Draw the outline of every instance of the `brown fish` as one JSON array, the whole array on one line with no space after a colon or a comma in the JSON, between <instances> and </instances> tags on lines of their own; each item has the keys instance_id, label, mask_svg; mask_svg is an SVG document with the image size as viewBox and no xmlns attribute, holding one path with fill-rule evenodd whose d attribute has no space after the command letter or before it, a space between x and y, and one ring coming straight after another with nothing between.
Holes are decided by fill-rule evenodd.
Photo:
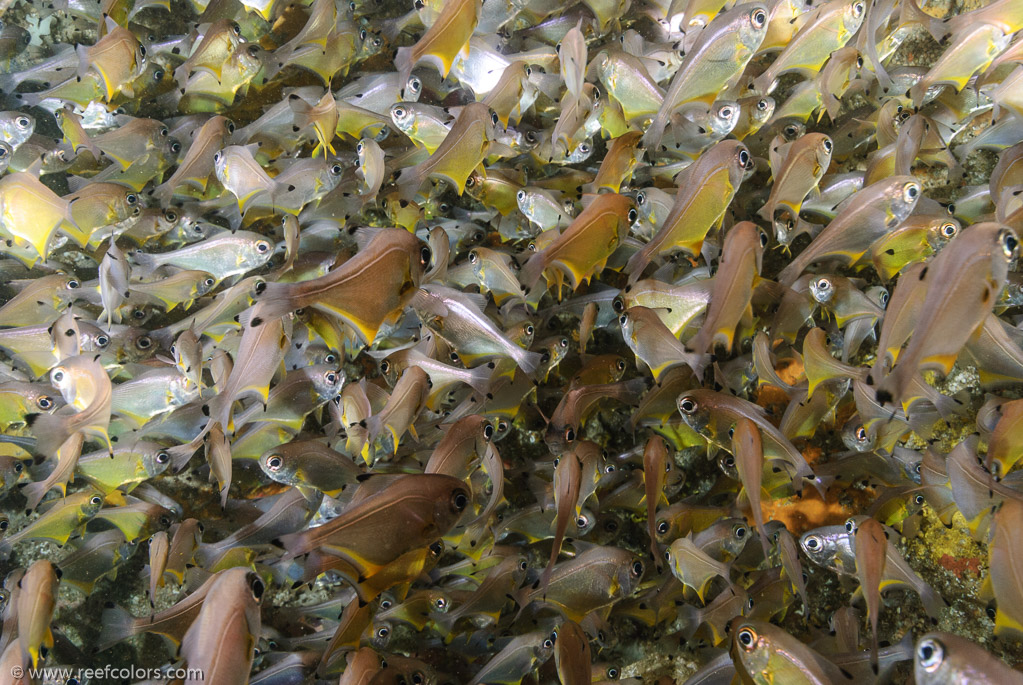
<instances>
[{"instance_id":1,"label":"brown fish","mask_svg":"<svg viewBox=\"0 0 1023 685\"><path fill-rule=\"evenodd\" d=\"M297 283L268 283L259 299L266 303L264 318L279 316L299 308L313 308L336 317L352 328L365 343L372 342L382 324L398 315L418 288L431 260L431 249L407 230L388 228L362 235L366 243L357 255L323 277Z\"/></svg>"}]
</instances>

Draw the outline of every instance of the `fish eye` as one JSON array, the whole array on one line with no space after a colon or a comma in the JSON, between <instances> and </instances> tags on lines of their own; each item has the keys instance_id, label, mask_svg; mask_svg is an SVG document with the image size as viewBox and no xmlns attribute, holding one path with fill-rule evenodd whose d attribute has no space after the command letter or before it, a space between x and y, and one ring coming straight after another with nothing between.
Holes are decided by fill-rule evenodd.
<instances>
[{"instance_id":1,"label":"fish eye","mask_svg":"<svg viewBox=\"0 0 1023 685\"><path fill-rule=\"evenodd\" d=\"M881 291L879 297L880 303L881 301L882 306L886 306L890 299L890 294L886 291Z\"/></svg>"},{"instance_id":2,"label":"fish eye","mask_svg":"<svg viewBox=\"0 0 1023 685\"><path fill-rule=\"evenodd\" d=\"M583 154L588 154L590 151L590 147L587 143L583 143L579 145L579 151Z\"/></svg>"},{"instance_id":3,"label":"fish eye","mask_svg":"<svg viewBox=\"0 0 1023 685\"><path fill-rule=\"evenodd\" d=\"M833 142L829 139L825 139L823 142L823 146L826 152L830 154L833 149Z\"/></svg>"},{"instance_id":4,"label":"fish eye","mask_svg":"<svg viewBox=\"0 0 1023 685\"><path fill-rule=\"evenodd\" d=\"M241 29L239 24L235 22L232 22L231 29L232 33L233 33L237 36L241 37Z\"/></svg>"},{"instance_id":5,"label":"fish eye","mask_svg":"<svg viewBox=\"0 0 1023 685\"><path fill-rule=\"evenodd\" d=\"M621 326L626 326L628 323L628 314L622 314L619 318L619 322Z\"/></svg>"},{"instance_id":6,"label":"fish eye","mask_svg":"<svg viewBox=\"0 0 1023 685\"><path fill-rule=\"evenodd\" d=\"M283 465L283 460L280 456L275 454L267 458L266 463L267 468L271 471L275 472L279 470Z\"/></svg>"},{"instance_id":7,"label":"fish eye","mask_svg":"<svg viewBox=\"0 0 1023 685\"><path fill-rule=\"evenodd\" d=\"M580 515L575 521L577 528L582 529L586 528L589 523L589 519L584 515Z\"/></svg>"},{"instance_id":8,"label":"fish eye","mask_svg":"<svg viewBox=\"0 0 1023 685\"><path fill-rule=\"evenodd\" d=\"M624 300L620 296L616 296L616 297L613 301L612 306L615 312L620 313L624 312L625 306Z\"/></svg>"},{"instance_id":9,"label":"fish eye","mask_svg":"<svg viewBox=\"0 0 1023 685\"><path fill-rule=\"evenodd\" d=\"M394 603L390 600L385 598L380 600L379 607L385 610L390 608Z\"/></svg>"},{"instance_id":10,"label":"fish eye","mask_svg":"<svg viewBox=\"0 0 1023 685\"><path fill-rule=\"evenodd\" d=\"M356 146L356 152L361 154L363 151L365 146L363 141L360 141Z\"/></svg>"},{"instance_id":11,"label":"fish eye","mask_svg":"<svg viewBox=\"0 0 1023 685\"><path fill-rule=\"evenodd\" d=\"M923 495L921 494L917 494L914 498L914 503L919 506L921 506L925 503L925 499Z\"/></svg>"},{"instance_id":12,"label":"fish eye","mask_svg":"<svg viewBox=\"0 0 1023 685\"><path fill-rule=\"evenodd\" d=\"M698 410L699 406L696 400L690 396L686 396L679 400L679 407L683 414L690 415L694 414Z\"/></svg>"},{"instance_id":13,"label":"fish eye","mask_svg":"<svg viewBox=\"0 0 1023 685\"><path fill-rule=\"evenodd\" d=\"M638 218L638 214L637 210L633 208L629 210L628 215L628 220L630 224L635 223Z\"/></svg>"},{"instance_id":14,"label":"fish eye","mask_svg":"<svg viewBox=\"0 0 1023 685\"><path fill-rule=\"evenodd\" d=\"M612 680L617 680L619 676L619 672L617 668L612 666L607 669L606 672L607 677Z\"/></svg>"},{"instance_id":15,"label":"fish eye","mask_svg":"<svg viewBox=\"0 0 1023 685\"><path fill-rule=\"evenodd\" d=\"M634 577L638 578L643 575L644 567L642 562L638 560L633 562L631 568L631 572Z\"/></svg>"},{"instance_id":16,"label":"fish eye","mask_svg":"<svg viewBox=\"0 0 1023 685\"><path fill-rule=\"evenodd\" d=\"M933 638L924 638L917 647L916 654L920 666L927 672L935 672L944 660L944 650L942 644L937 640Z\"/></svg>"},{"instance_id":17,"label":"fish eye","mask_svg":"<svg viewBox=\"0 0 1023 685\"><path fill-rule=\"evenodd\" d=\"M0 521L0 531L6 531L9 527L9 521L5 518L1 520Z\"/></svg>"},{"instance_id":18,"label":"fish eye","mask_svg":"<svg viewBox=\"0 0 1023 685\"><path fill-rule=\"evenodd\" d=\"M142 350L149 349L152 345L152 340L148 335L143 335L137 339L135 344L138 349ZM141 311L142 310L137 310L137 313Z\"/></svg>"},{"instance_id":19,"label":"fish eye","mask_svg":"<svg viewBox=\"0 0 1023 685\"><path fill-rule=\"evenodd\" d=\"M496 112L492 111L491 112L491 119L492 123L496 126L499 122L499 118Z\"/></svg>"},{"instance_id":20,"label":"fish eye","mask_svg":"<svg viewBox=\"0 0 1023 685\"><path fill-rule=\"evenodd\" d=\"M47 396L40 396L36 401L37 407L44 410L50 410L54 405L54 401L51 397Z\"/></svg>"},{"instance_id":21,"label":"fish eye","mask_svg":"<svg viewBox=\"0 0 1023 685\"><path fill-rule=\"evenodd\" d=\"M380 369L381 373L386 374L388 373L390 368L390 364L387 360L383 360L380 365Z\"/></svg>"},{"instance_id":22,"label":"fish eye","mask_svg":"<svg viewBox=\"0 0 1023 685\"><path fill-rule=\"evenodd\" d=\"M921 472L922 462L919 462L914 465L913 469L916 474L920 474Z\"/></svg>"},{"instance_id":23,"label":"fish eye","mask_svg":"<svg viewBox=\"0 0 1023 685\"><path fill-rule=\"evenodd\" d=\"M96 344L102 348L106 347L109 343L109 337L105 335L100 335L96 337Z\"/></svg>"},{"instance_id":24,"label":"fish eye","mask_svg":"<svg viewBox=\"0 0 1023 685\"><path fill-rule=\"evenodd\" d=\"M607 532L614 533L618 530L618 524L614 519L610 519L605 523L604 527Z\"/></svg>"},{"instance_id":25,"label":"fish eye","mask_svg":"<svg viewBox=\"0 0 1023 685\"><path fill-rule=\"evenodd\" d=\"M767 99L760 99L756 105L757 109L761 111L767 111L769 105Z\"/></svg>"},{"instance_id":26,"label":"fish eye","mask_svg":"<svg viewBox=\"0 0 1023 685\"><path fill-rule=\"evenodd\" d=\"M26 116L20 116L15 119L15 123L18 128L23 129L28 129L31 124L30 119Z\"/></svg>"},{"instance_id":27,"label":"fish eye","mask_svg":"<svg viewBox=\"0 0 1023 685\"><path fill-rule=\"evenodd\" d=\"M760 231L760 243L762 247L766 247L769 240L768 236L765 231Z\"/></svg>"},{"instance_id":28,"label":"fish eye","mask_svg":"<svg viewBox=\"0 0 1023 685\"><path fill-rule=\"evenodd\" d=\"M525 135L526 141L531 144L537 143L537 134L533 131L527 131Z\"/></svg>"},{"instance_id":29,"label":"fish eye","mask_svg":"<svg viewBox=\"0 0 1023 685\"><path fill-rule=\"evenodd\" d=\"M748 650L754 645L757 639L757 635L755 631L748 627L743 627L737 634L737 640L742 647Z\"/></svg>"},{"instance_id":30,"label":"fish eye","mask_svg":"<svg viewBox=\"0 0 1023 685\"><path fill-rule=\"evenodd\" d=\"M518 565L519 571L523 571L527 570L528 566L526 560L521 560Z\"/></svg>"},{"instance_id":31,"label":"fish eye","mask_svg":"<svg viewBox=\"0 0 1023 685\"><path fill-rule=\"evenodd\" d=\"M535 332L535 330L533 326L528 324L524 330L526 335L529 336L533 336Z\"/></svg>"},{"instance_id":32,"label":"fish eye","mask_svg":"<svg viewBox=\"0 0 1023 685\"><path fill-rule=\"evenodd\" d=\"M147 50L145 46L140 44L138 47L138 51L140 56L144 58L147 54Z\"/></svg>"},{"instance_id":33,"label":"fish eye","mask_svg":"<svg viewBox=\"0 0 1023 685\"><path fill-rule=\"evenodd\" d=\"M341 176L343 170L340 164L335 164L330 167L330 173L334 176Z\"/></svg>"},{"instance_id":34,"label":"fish eye","mask_svg":"<svg viewBox=\"0 0 1023 685\"><path fill-rule=\"evenodd\" d=\"M469 251L468 259L471 264L476 264L479 259L478 255L475 250Z\"/></svg>"},{"instance_id":35,"label":"fish eye","mask_svg":"<svg viewBox=\"0 0 1023 685\"><path fill-rule=\"evenodd\" d=\"M102 504L102 499L99 495L95 495L89 499L90 503L90 504L95 505L93 506Z\"/></svg>"},{"instance_id":36,"label":"fish eye","mask_svg":"<svg viewBox=\"0 0 1023 685\"><path fill-rule=\"evenodd\" d=\"M559 343L562 348L567 348L569 344L569 340L566 338L562 338Z\"/></svg>"},{"instance_id":37,"label":"fish eye","mask_svg":"<svg viewBox=\"0 0 1023 685\"><path fill-rule=\"evenodd\" d=\"M469 499L467 495L464 491L459 490L452 496L452 505L457 512L461 512L465 509L469 502Z\"/></svg>"},{"instance_id":38,"label":"fish eye","mask_svg":"<svg viewBox=\"0 0 1023 685\"><path fill-rule=\"evenodd\" d=\"M740 540L744 538L748 532L746 527L741 524L737 524L733 530L733 535Z\"/></svg>"},{"instance_id":39,"label":"fish eye","mask_svg":"<svg viewBox=\"0 0 1023 685\"><path fill-rule=\"evenodd\" d=\"M213 160L215 164L219 164L223 157L222 151L217 151L214 155Z\"/></svg>"},{"instance_id":40,"label":"fish eye","mask_svg":"<svg viewBox=\"0 0 1023 685\"><path fill-rule=\"evenodd\" d=\"M867 440L868 436L867 432L863 426L861 426L856 429L855 434L857 441L863 442Z\"/></svg>"},{"instance_id":41,"label":"fish eye","mask_svg":"<svg viewBox=\"0 0 1023 685\"><path fill-rule=\"evenodd\" d=\"M750 160L749 152L744 148L739 151L738 157L739 165L744 168Z\"/></svg>"},{"instance_id":42,"label":"fish eye","mask_svg":"<svg viewBox=\"0 0 1023 685\"><path fill-rule=\"evenodd\" d=\"M256 250L261 254L266 254L271 248L270 244L265 241L258 241L256 244Z\"/></svg>"},{"instance_id":43,"label":"fish eye","mask_svg":"<svg viewBox=\"0 0 1023 685\"><path fill-rule=\"evenodd\" d=\"M427 246L422 246L420 256L422 266L425 266L429 264L431 260L432 254L431 249Z\"/></svg>"},{"instance_id":44,"label":"fish eye","mask_svg":"<svg viewBox=\"0 0 1023 685\"><path fill-rule=\"evenodd\" d=\"M903 196L906 202L913 202L918 198L920 191L920 186L915 182L908 182L903 189Z\"/></svg>"},{"instance_id":45,"label":"fish eye","mask_svg":"<svg viewBox=\"0 0 1023 685\"><path fill-rule=\"evenodd\" d=\"M956 234L957 230L957 226L952 223L947 223L942 225L941 230L942 235L947 238L951 238Z\"/></svg>"},{"instance_id":46,"label":"fish eye","mask_svg":"<svg viewBox=\"0 0 1023 685\"><path fill-rule=\"evenodd\" d=\"M858 17L862 16L865 8L864 2L856 2L853 6L853 13L854 17Z\"/></svg>"},{"instance_id":47,"label":"fish eye","mask_svg":"<svg viewBox=\"0 0 1023 685\"><path fill-rule=\"evenodd\" d=\"M543 643L543 647L546 649L552 649L554 645L554 641L549 638L546 638Z\"/></svg>"},{"instance_id":48,"label":"fish eye","mask_svg":"<svg viewBox=\"0 0 1023 685\"><path fill-rule=\"evenodd\" d=\"M411 679L413 685L422 685L425 681L425 677L421 672L417 671L412 674Z\"/></svg>"},{"instance_id":49,"label":"fish eye","mask_svg":"<svg viewBox=\"0 0 1023 685\"><path fill-rule=\"evenodd\" d=\"M235 132L235 124L229 118L225 123L225 127L230 135Z\"/></svg>"},{"instance_id":50,"label":"fish eye","mask_svg":"<svg viewBox=\"0 0 1023 685\"><path fill-rule=\"evenodd\" d=\"M751 19L753 26L758 29L762 28L766 24L767 18L766 12L762 9L758 8L751 13Z\"/></svg>"},{"instance_id":51,"label":"fish eye","mask_svg":"<svg viewBox=\"0 0 1023 685\"><path fill-rule=\"evenodd\" d=\"M213 287L215 284L215 280L211 277L204 279L203 284L207 287Z\"/></svg>"},{"instance_id":52,"label":"fish eye","mask_svg":"<svg viewBox=\"0 0 1023 685\"><path fill-rule=\"evenodd\" d=\"M564 437L567 442L572 442L576 439L576 434L572 426L565 429Z\"/></svg>"},{"instance_id":53,"label":"fish eye","mask_svg":"<svg viewBox=\"0 0 1023 685\"><path fill-rule=\"evenodd\" d=\"M421 80L417 77L411 77L408 82L408 87L413 91L417 92L421 89L422 85Z\"/></svg>"},{"instance_id":54,"label":"fish eye","mask_svg":"<svg viewBox=\"0 0 1023 685\"><path fill-rule=\"evenodd\" d=\"M733 113L732 107L728 106L724 106L719 110L719 114L720 118L726 119L730 119L732 117Z\"/></svg>"},{"instance_id":55,"label":"fish eye","mask_svg":"<svg viewBox=\"0 0 1023 685\"><path fill-rule=\"evenodd\" d=\"M69 289L76 289L80 287L80 282L76 279L71 279L66 282L66 287Z\"/></svg>"},{"instance_id":56,"label":"fish eye","mask_svg":"<svg viewBox=\"0 0 1023 685\"><path fill-rule=\"evenodd\" d=\"M494 431L492 424L486 423L483 429L483 433L484 439L489 441L493 437Z\"/></svg>"},{"instance_id":57,"label":"fish eye","mask_svg":"<svg viewBox=\"0 0 1023 685\"><path fill-rule=\"evenodd\" d=\"M790 125L785 127L783 132L785 136L790 138L796 136L798 133L798 127L794 125Z\"/></svg>"},{"instance_id":58,"label":"fish eye","mask_svg":"<svg viewBox=\"0 0 1023 685\"><path fill-rule=\"evenodd\" d=\"M1004 228L999 231L999 242L1002 248L1003 253L1007 259L1011 259L1015 256L1018 245L1018 240L1015 234L1011 229Z\"/></svg>"},{"instance_id":59,"label":"fish eye","mask_svg":"<svg viewBox=\"0 0 1023 685\"><path fill-rule=\"evenodd\" d=\"M845 522L845 528L847 532L852 533L853 533L855 529L855 525L853 521L850 519Z\"/></svg>"},{"instance_id":60,"label":"fish eye","mask_svg":"<svg viewBox=\"0 0 1023 685\"><path fill-rule=\"evenodd\" d=\"M337 374L334 372L329 372L325 375L325 379L330 386L336 383L338 378Z\"/></svg>"},{"instance_id":61,"label":"fish eye","mask_svg":"<svg viewBox=\"0 0 1023 685\"><path fill-rule=\"evenodd\" d=\"M451 352L449 356L449 357L452 362L456 363L460 362L460 359L457 353L458 352Z\"/></svg>"},{"instance_id":62,"label":"fish eye","mask_svg":"<svg viewBox=\"0 0 1023 685\"><path fill-rule=\"evenodd\" d=\"M165 451L161 451L156 454L155 459L156 463L161 465L166 463L170 460L170 455Z\"/></svg>"},{"instance_id":63,"label":"fish eye","mask_svg":"<svg viewBox=\"0 0 1023 685\"><path fill-rule=\"evenodd\" d=\"M657 521L656 532L659 534L664 535L668 533L670 529L668 522L664 520Z\"/></svg>"},{"instance_id":64,"label":"fish eye","mask_svg":"<svg viewBox=\"0 0 1023 685\"><path fill-rule=\"evenodd\" d=\"M817 551L823 547L822 541L818 535L812 535L808 536L804 543L806 548L812 551Z\"/></svg>"},{"instance_id":65,"label":"fish eye","mask_svg":"<svg viewBox=\"0 0 1023 685\"><path fill-rule=\"evenodd\" d=\"M55 370L52 375L52 380L57 383L62 382L65 376L64 372L61 370Z\"/></svg>"},{"instance_id":66,"label":"fish eye","mask_svg":"<svg viewBox=\"0 0 1023 685\"><path fill-rule=\"evenodd\" d=\"M181 150L181 144L177 141L173 141L169 147L171 152L175 154L179 153Z\"/></svg>"},{"instance_id":67,"label":"fish eye","mask_svg":"<svg viewBox=\"0 0 1023 685\"><path fill-rule=\"evenodd\" d=\"M754 598L750 597L747 601L747 611L751 611L754 608L755 604Z\"/></svg>"},{"instance_id":68,"label":"fish eye","mask_svg":"<svg viewBox=\"0 0 1023 685\"><path fill-rule=\"evenodd\" d=\"M359 35L360 40L365 41L368 35L366 29L361 29Z\"/></svg>"},{"instance_id":69,"label":"fish eye","mask_svg":"<svg viewBox=\"0 0 1023 685\"><path fill-rule=\"evenodd\" d=\"M254 291L256 295L260 295L265 291L267 286L266 282L261 280L256 283L254 287Z\"/></svg>"}]
</instances>

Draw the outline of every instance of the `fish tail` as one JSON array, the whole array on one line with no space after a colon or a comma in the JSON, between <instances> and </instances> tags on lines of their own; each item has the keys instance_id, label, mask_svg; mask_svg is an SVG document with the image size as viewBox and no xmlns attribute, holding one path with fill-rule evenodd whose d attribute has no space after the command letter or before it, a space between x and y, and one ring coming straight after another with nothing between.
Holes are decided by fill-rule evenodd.
<instances>
[{"instance_id":1,"label":"fish tail","mask_svg":"<svg viewBox=\"0 0 1023 685\"><path fill-rule=\"evenodd\" d=\"M667 123L667 114L663 105L651 122L643 136L642 140L642 144L645 149L650 151L655 150L662 140Z\"/></svg>"},{"instance_id":2,"label":"fish tail","mask_svg":"<svg viewBox=\"0 0 1023 685\"><path fill-rule=\"evenodd\" d=\"M403 200L409 201L413 200L421 187L423 183L423 173L421 169L421 164L396 172L396 176L400 197Z\"/></svg>"},{"instance_id":3,"label":"fish tail","mask_svg":"<svg viewBox=\"0 0 1023 685\"><path fill-rule=\"evenodd\" d=\"M918 589L922 605L927 613L930 617L940 617L943 609L947 607L948 603L935 591L933 587L922 580L919 589Z\"/></svg>"},{"instance_id":4,"label":"fish tail","mask_svg":"<svg viewBox=\"0 0 1023 685\"><path fill-rule=\"evenodd\" d=\"M526 373L531 376L537 371L541 361L541 356L539 353L522 350L521 352L516 353L516 361L519 367Z\"/></svg>"},{"instance_id":5,"label":"fish tail","mask_svg":"<svg viewBox=\"0 0 1023 685\"><path fill-rule=\"evenodd\" d=\"M26 508L30 510L34 510L53 486L54 484L50 483L46 480L29 483L22 488L21 492L25 496L27 501Z\"/></svg>"},{"instance_id":6,"label":"fish tail","mask_svg":"<svg viewBox=\"0 0 1023 685\"><path fill-rule=\"evenodd\" d=\"M70 435L68 428L68 420L72 416L59 416L47 414L29 414L26 418L27 424L36 437L36 453L50 457L55 455L60 447Z\"/></svg>"},{"instance_id":7,"label":"fish tail","mask_svg":"<svg viewBox=\"0 0 1023 685\"><path fill-rule=\"evenodd\" d=\"M413 62L413 46L406 46L398 49L395 58L395 66L400 76L399 81L401 85L401 90L400 95L404 100L405 94L404 89L407 82L415 65Z\"/></svg>"},{"instance_id":8,"label":"fish tail","mask_svg":"<svg viewBox=\"0 0 1023 685\"><path fill-rule=\"evenodd\" d=\"M522 283L527 289L531 289L539 279L547 265L542 251L532 256L521 269L519 276Z\"/></svg>"},{"instance_id":9,"label":"fish tail","mask_svg":"<svg viewBox=\"0 0 1023 685\"><path fill-rule=\"evenodd\" d=\"M122 606L112 603L102 612L100 634L98 642L98 651L102 651L132 636L136 633L135 625L136 621L135 617Z\"/></svg>"},{"instance_id":10,"label":"fish tail","mask_svg":"<svg viewBox=\"0 0 1023 685\"><path fill-rule=\"evenodd\" d=\"M140 272L139 275L145 277L151 274L157 268L161 265L157 259L156 255L147 253L137 249L132 255L132 265Z\"/></svg>"},{"instance_id":11,"label":"fish tail","mask_svg":"<svg viewBox=\"0 0 1023 685\"><path fill-rule=\"evenodd\" d=\"M268 282L263 293L258 296L258 301L261 306L260 312L263 318L268 320L285 316L303 305L298 302L293 284L284 283Z\"/></svg>"},{"instance_id":12,"label":"fish tail","mask_svg":"<svg viewBox=\"0 0 1023 685\"><path fill-rule=\"evenodd\" d=\"M640 279L644 270L651 261L648 248L649 245L634 253L627 263L624 271L628 276L628 284L631 285Z\"/></svg>"},{"instance_id":13,"label":"fish tail","mask_svg":"<svg viewBox=\"0 0 1023 685\"><path fill-rule=\"evenodd\" d=\"M941 42L946 35L952 33L946 29L943 21L924 12L919 6L917 0L903 0L901 3L901 8L899 20L899 25L916 24L921 26L930 33L937 42Z\"/></svg>"},{"instance_id":14,"label":"fish tail","mask_svg":"<svg viewBox=\"0 0 1023 685\"><path fill-rule=\"evenodd\" d=\"M468 383L473 389L482 394L486 394L490 390L491 381L494 371L495 365L487 363L472 369L469 374Z\"/></svg>"}]
</instances>

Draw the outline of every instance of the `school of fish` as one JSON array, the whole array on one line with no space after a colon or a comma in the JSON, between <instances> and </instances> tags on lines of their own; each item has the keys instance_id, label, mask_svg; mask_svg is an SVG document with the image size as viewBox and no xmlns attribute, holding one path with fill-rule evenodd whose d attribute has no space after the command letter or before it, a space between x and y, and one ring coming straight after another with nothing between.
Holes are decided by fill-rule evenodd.
<instances>
[{"instance_id":1,"label":"school of fish","mask_svg":"<svg viewBox=\"0 0 1023 685\"><path fill-rule=\"evenodd\" d=\"M80 675L48 680L29 669L132 664L155 671L122 682L209 684L471 685L608 683L1023 683L1023 432L1023 271L1023 2L891 0L293 0L0 0L0 509L0 685L90 682ZM907 550L943 524L981 552L945 562L974 578L977 591L957 592Z\"/></svg>"}]
</instances>

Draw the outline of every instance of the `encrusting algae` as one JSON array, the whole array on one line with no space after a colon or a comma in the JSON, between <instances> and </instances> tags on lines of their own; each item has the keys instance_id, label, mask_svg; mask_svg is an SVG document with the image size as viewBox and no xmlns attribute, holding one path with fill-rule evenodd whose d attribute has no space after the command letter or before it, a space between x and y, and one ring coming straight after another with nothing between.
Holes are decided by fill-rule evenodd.
<instances>
[{"instance_id":1,"label":"encrusting algae","mask_svg":"<svg viewBox=\"0 0 1023 685\"><path fill-rule=\"evenodd\" d=\"M533 1L371 2L244 0L70 0L0 2L0 681L44 683L28 667L129 669L119 683L515 684L672 683L1023 682L1023 484L1020 232L1023 228L1023 10L1016 0ZM106 676L69 672L60 682L106 682Z\"/></svg>"}]
</instances>

